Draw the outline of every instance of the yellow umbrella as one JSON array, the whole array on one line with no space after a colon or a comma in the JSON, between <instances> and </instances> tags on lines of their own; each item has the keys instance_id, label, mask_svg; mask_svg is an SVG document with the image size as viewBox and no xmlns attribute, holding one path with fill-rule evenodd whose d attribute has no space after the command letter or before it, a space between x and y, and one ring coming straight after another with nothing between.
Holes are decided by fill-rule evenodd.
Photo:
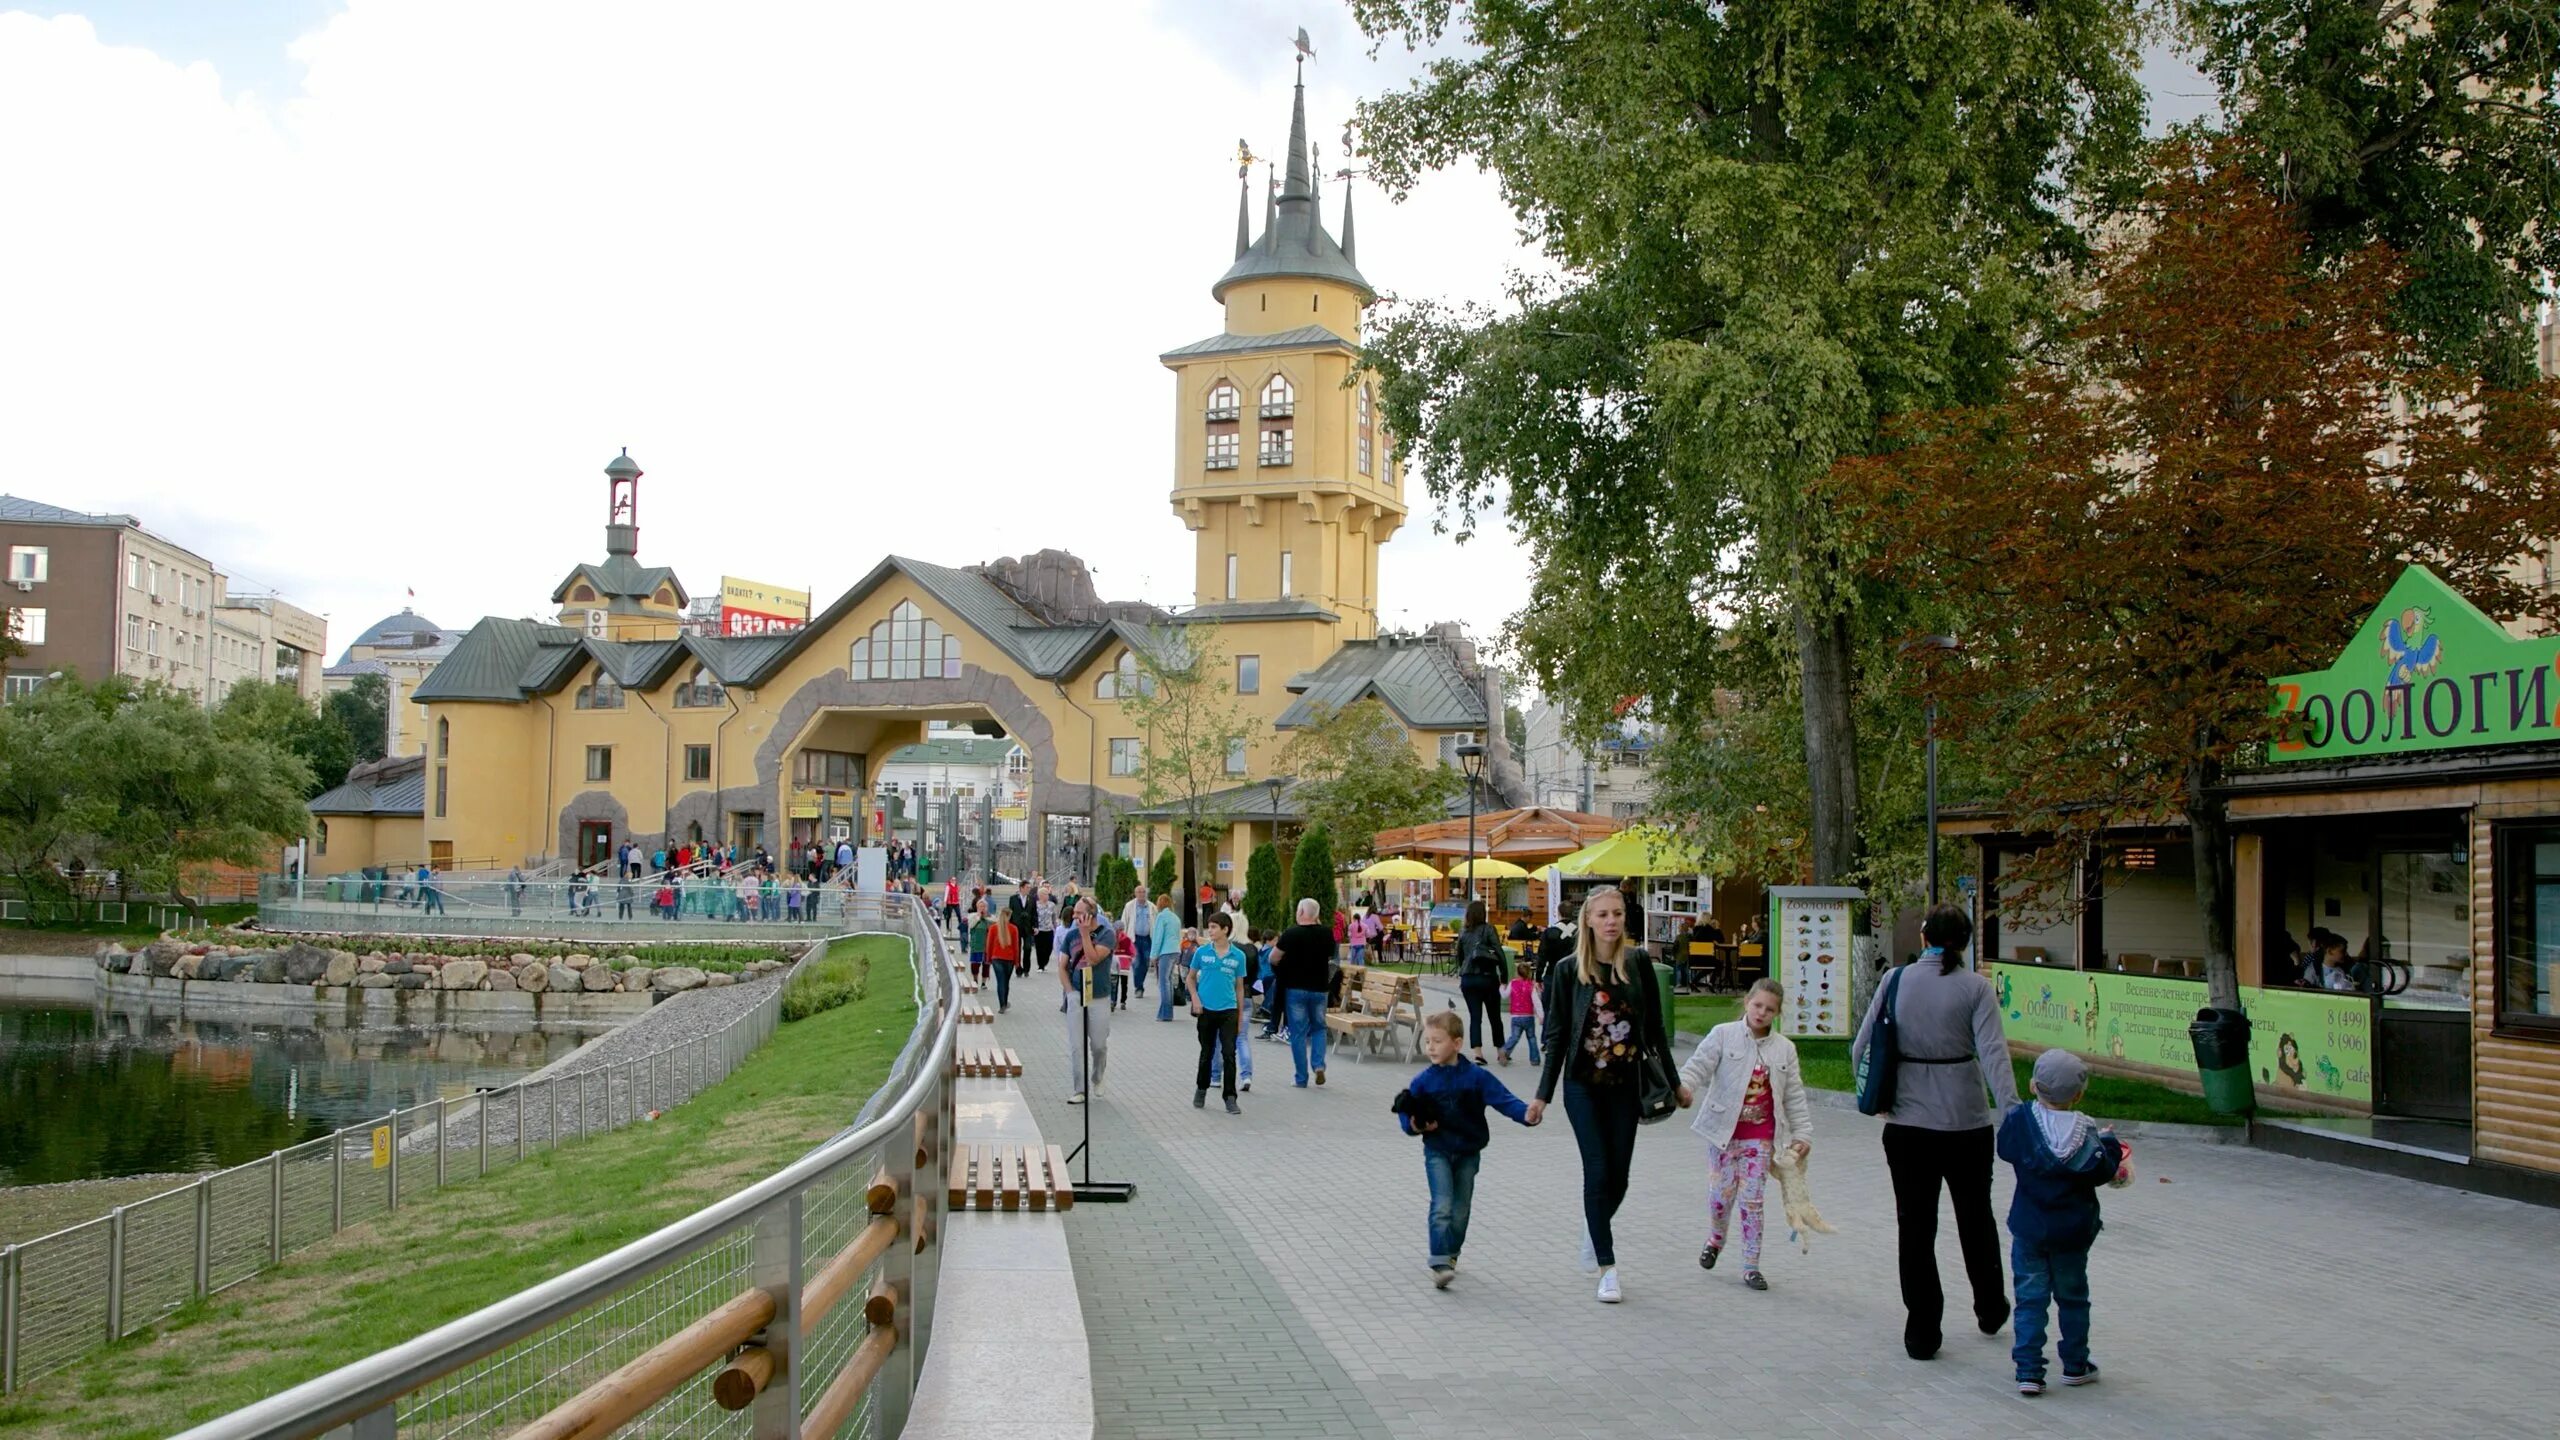
<instances>
[{"instance_id":1,"label":"yellow umbrella","mask_svg":"<svg viewBox=\"0 0 2560 1440\"><path fill-rule=\"evenodd\" d=\"M1437 880L1442 878L1440 872L1419 860L1397 857L1376 861L1358 872L1358 878L1365 880Z\"/></svg>"},{"instance_id":2,"label":"yellow umbrella","mask_svg":"<svg viewBox=\"0 0 2560 1440\"><path fill-rule=\"evenodd\" d=\"M1450 867L1448 878L1466 883L1482 879L1528 879L1529 872L1521 866L1498 858L1481 856L1471 861L1462 860Z\"/></svg>"},{"instance_id":3,"label":"yellow umbrella","mask_svg":"<svg viewBox=\"0 0 2560 1440\"><path fill-rule=\"evenodd\" d=\"M1678 875L1703 873L1704 865L1693 846L1677 836L1652 826L1634 826L1554 862L1562 875L1575 878Z\"/></svg>"}]
</instances>

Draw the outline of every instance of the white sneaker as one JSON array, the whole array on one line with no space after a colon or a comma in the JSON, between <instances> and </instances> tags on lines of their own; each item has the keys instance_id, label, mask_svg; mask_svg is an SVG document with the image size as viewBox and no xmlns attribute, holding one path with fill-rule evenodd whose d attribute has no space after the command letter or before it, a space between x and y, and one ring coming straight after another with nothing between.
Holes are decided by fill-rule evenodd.
<instances>
[{"instance_id":1,"label":"white sneaker","mask_svg":"<svg viewBox=\"0 0 2560 1440\"><path fill-rule=\"evenodd\" d=\"M1086 1103L1087 1097L1083 1092L1072 1094L1065 1102L1070 1105L1081 1105Z\"/></svg>"},{"instance_id":2,"label":"white sneaker","mask_svg":"<svg viewBox=\"0 0 2560 1440\"><path fill-rule=\"evenodd\" d=\"M1585 1273L1595 1273L1600 1269L1592 1241L1586 1233L1581 1242L1580 1255L1580 1265Z\"/></svg>"},{"instance_id":3,"label":"white sneaker","mask_svg":"<svg viewBox=\"0 0 2560 1440\"><path fill-rule=\"evenodd\" d=\"M1613 1304L1620 1303L1622 1296L1617 1271L1613 1267L1603 1272L1597 1290L1597 1298L1600 1303Z\"/></svg>"}]
</instances>

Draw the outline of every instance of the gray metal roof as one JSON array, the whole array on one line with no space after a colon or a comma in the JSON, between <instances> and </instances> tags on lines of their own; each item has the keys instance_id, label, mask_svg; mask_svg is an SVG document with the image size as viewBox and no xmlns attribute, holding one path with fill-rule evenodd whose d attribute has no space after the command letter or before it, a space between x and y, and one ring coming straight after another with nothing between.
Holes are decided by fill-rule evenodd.
<instances>
[{"instance_id":1,"label":"gray metal roof","mask_svg":"<svg viewBox=\"0 0 2560 1440\"><path fill-rule=\"evenodd\" d=\"M652 596L663 582L673 588L680 606L690 599L672 567L642 566L629 556L612 554L603 561L578 565L556 588L551 597L554 603L562 602L581 575L585 575L604 598L646 599Z\"/></svg>"},{"instance_id":2,"label":"gray metal roof","mask_svg":"<svg viewBox=\"0 0 2560 1440\"><path fill-rule=\"evenodd\" d=\"M425 788L423 756L413 756L356 768L348 781L308 801L307 808L314 815L382 815L420 817L423 813Z\"/></svg>"},{"instance_id":3,"label":"gray metal roof","mask_svg":"<svg viewBox=\"0 0 2560 1440\"><path fill-rule=\"evenodd\" d=\"M383 618L367 628L352 641L351 645L380 646L397 637L404 638L423 633L436 637L436 643L453 638L453 632L448 632L431 620L405 608L401 612Z\"/></svg>"},{"instance_id":4,"label":"gray metal roof","mask_svg":"<svg viewBox=\"0 0 2560 1440\"><path fill-rule=\"evenodd\" d=\"M1351 258L1323 227L1315 181L1308 161L1303 81L1295 88L1286 177L1272 216L1262 235L1213 286L1213 298L1222 299L1227 289L1246 280L1283 277L1320 278L1350 285L1368 300L1376 294Z\"/></svg>"},{"instance_id":5,"label":"gray metal roof","mask_svg":"<svg viewBox=\"0 0 2560 1440\"><path fill-rule=\"evenodd\" d=\"M1276 811L1273 805L1269 784L1265 781L1255 781L1209 793L1201 798L1202 812L1239 820L1304 820L1305 813L1299 789L1303 782L1295 778L1283 778ZM1191 810L1185 802L1174 801L1121 812L1126 819L1159 820L1185 818Z\"/></svg>"},{"instance_id":6,"label":"gray metal roof","mask_svg":"<svg viewBox=\"0 0 2560 1440\"><path fill-rule=\"evenodd\" d=\"M487 617L465 634L446 658L413 690L411 699L421 703L441 701L520 701L526 693L521 678L543 649L536 638L542 629L558 629L515 619Z\"/></svg>"},{"instance_id":7,"label":"gray metal roof","mask_svg":"<svg viewBox=\"0 0 2560 1440\"><path fill-rule=\"evenodd\" d=\"M889 754L884 764L920 764L935 765L1002 766L1010 753L1020 742L1010 737L964 736L946 737L900 747Z\"/></svg>"},{"instance_id":8,"label":"gray metal roof","mask_svg":"<svg viewBox=\"0 0 2560 1440\"><path fill-rule=\"evenodd\" d=\"M1223 332L1163 353L1161 359L1167 361L1226 355L1239 355L1316 347L1333 347L1348 350L1356 349L1351 342L1321 325L1307 325L1285 331L1261 335L1247 335Z\"/></svg>"},{"instance_id":9,"label":"gray metal roof","mask_svg":"<svg viewBox=\"0 0 2560 1440\"><path fill-rule=\"evenodd\" d=\"M1337 711L1371 695L1385 702L1409 728L1427 730L1484 729L1489 722L1481 692L1467 680L1447 646L1394 636L1373 640L1350 641L1312 671L1291 678L1285 687L1299 696L1275 721L1276 728L1289 729L1313 723L1321 713Z\"/></svg>"},{"instance_id":10,"label":"gray metal roof","mask_svg":"<svg viewBox=\"0 0 2560 1440\"><path fill-rule=\"evenodd\" d=\"M724 684L755 684L778 667L777 660L795 647L796 633L740 637L713 637L687 636L683 643L687 652L701 659Z\"/></svg>"},{"instance_id":11,"label":"gray metal roof","mask_svg":"<svg viewBox=\"0 0 2560 1440\"><path fill-rule=\"evenodd\" d=\"M0 494L0 521L35 523L140 527L139 519L128 514L82 512L16 496Z\"/></svg>"},{"instance_id":12,"label":"gray metal roof","mask_svg":"<svg viewBox=\"0 0 2560 1440\"><path fill-rule=\"evenodd\" d=\"M1264 601L1233 601L1202 604L1173 616L1172 623L1184 625L1274 619L1304 619L1339 620L1339 615L1310 600L1298 598Z\"/></svg>"}]
</instances>

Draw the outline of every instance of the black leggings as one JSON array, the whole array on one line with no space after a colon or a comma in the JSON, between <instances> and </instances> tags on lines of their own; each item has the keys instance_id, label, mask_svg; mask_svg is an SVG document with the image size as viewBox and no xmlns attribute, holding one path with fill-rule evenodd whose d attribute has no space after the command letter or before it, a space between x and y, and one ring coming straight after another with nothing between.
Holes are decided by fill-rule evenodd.
<instances>
[{"instance_id":1,"label":"black leggings","mask_svg":"<svg viewBox=\"0 0 2560 1440\"><path fill-rule=\"evenodd\" d=\"M1038 968L1045 970L1050 962L1054 941L1054 930L1048 927L1039 927L1033 933L1034 954Z\"/></svg>"},{"instance_id":2,"label":"black leggings","mask_svg":"<svg viewBox=\"0 0 2560 1440\"><path fill-rule=\"evenodd\" d=\"M1567 1079L1562 1086L1562 1101L1580 1153L1586 1226L1594 1253L1601 1266L1615 1265L1612 1223L1628 1188L1639 1120L1636 1087L1631 1083L1589 1086Z\"/></svg>"},{"instance_id":3,"label":"black leggings","mask_svg":"<svg viewBox=\"0 0 2560 1440\"><path fill-rule=\"evenodd\" d=\"M1237 1096L1238 1073L1237 1050L1239 1027L1239 1011L1232 1009L1202 1011L1195 1019L1199 1048L1194 1091L1205 1091L1210 1085L1213 1051L1217 1056L1222 1066L1222 1094L1231 1101Z\"/></svg>"},{"instance_id":4,"label":"black leggings","mask_svg":"<svg viewBox=\"0 0 2560 1440\"><path fill-rule=\"evenodd\" d=\"M1469 977L1461 980L1461 990L1468 1018L1470 1046L1480 1050L1485 1044L1485 1033L1490 1030L1495 1044L1500 1045L1503 1035L1503 1016L1499 982Z\"/></svg>"},{"instance_id":5,"label":"black leggings","mask_svg":"<svg viewBox=\"0 0 2560 1440\"><path fill-rule=\"evenodd\" d=\"M1883 1128L1883 1145L1896 1201L1899 1281L1906 1312L1906 1345L1915 1356L1933 1353L1941 1342L1944 1299L1935 1250L1942 1184L1952 1203L1977 1323L1995 1331L2010 1309L1991 1197L1995 1147L1992 1127L1947 1132L1889 1123Z\"/></svg>"}]
</instances>

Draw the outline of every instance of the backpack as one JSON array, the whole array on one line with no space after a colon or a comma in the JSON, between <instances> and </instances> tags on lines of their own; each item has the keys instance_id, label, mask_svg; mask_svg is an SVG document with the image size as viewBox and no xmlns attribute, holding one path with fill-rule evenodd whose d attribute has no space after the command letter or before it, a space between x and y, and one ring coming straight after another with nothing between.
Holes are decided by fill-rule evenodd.
<instances>
[{"instance_id":1,"label":"backpack","mask_svg":"<svg viewBox=\"0 0 2560 1440\"><path fill-rule=\"evenodd\" d=\"M1506 955L1500 941L1489 928L1480 926L1467 931L1462 937L1461 970L1467 977L1501 979Z\"/></svg>"}]
</instances>

